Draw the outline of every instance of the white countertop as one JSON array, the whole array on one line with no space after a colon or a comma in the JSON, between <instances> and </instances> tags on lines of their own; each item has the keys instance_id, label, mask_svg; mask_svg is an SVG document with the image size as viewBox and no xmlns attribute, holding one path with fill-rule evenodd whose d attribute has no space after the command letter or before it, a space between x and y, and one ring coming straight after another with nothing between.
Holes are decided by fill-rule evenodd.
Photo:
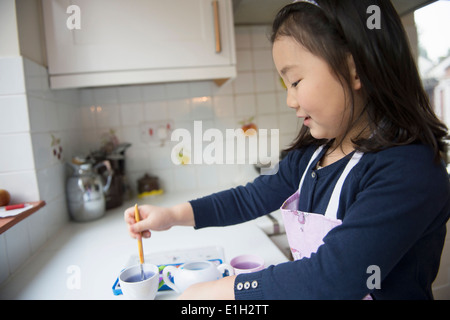
<instances>
[{"instance_id":1,"label":"white countertop","mask_svg":"<svg viewBox=\"0 0 450 320\"><path fill-rule=\"evenodd\" d=\"M124 203L121 207L107 211L105 216L98 220L85 223L70 222L65 226L17 271L13 276L0 286L0 299L123 299L123 297L113 295L112 287L121 269L125 267L131 256L137 254L137 242L128 235L123 217L124 209L134 205L135 200ZM195 230L190 227L175 227L168 231L154 232L151 239L143 239L144 255L210 246L223 247L226 264L236 255L251 253L263 256L267 266L287 261L285 257L264 232L253 221L236 226ZM210 193L211 190L185 193L169 194L137 200L138 204L151 204L163 206L169 206ZM156 299L171 299L177 296L173 291L164 291L157 294Z\"/></svg>"}]
</instances>

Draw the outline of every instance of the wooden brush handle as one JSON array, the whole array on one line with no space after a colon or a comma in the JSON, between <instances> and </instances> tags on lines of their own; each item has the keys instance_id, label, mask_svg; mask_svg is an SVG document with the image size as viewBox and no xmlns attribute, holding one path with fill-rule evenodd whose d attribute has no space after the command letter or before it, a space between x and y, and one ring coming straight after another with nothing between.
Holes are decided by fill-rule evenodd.
<instances>
[{"instance_id":1,"label":"wooden brush handle","mask_svg":"<svg viewBox=\"0 0 450 320\"><path fill-rule=\"evenodd\" d=\"M143 264L144 262L144 256L143 251L142 238L139 238L138 241L138 246L139 254L140 264ZM136 222L138 222L140 221L140 217L138 207L136 203L135 205L135 218Z\"/></svg>"}]
</instances>

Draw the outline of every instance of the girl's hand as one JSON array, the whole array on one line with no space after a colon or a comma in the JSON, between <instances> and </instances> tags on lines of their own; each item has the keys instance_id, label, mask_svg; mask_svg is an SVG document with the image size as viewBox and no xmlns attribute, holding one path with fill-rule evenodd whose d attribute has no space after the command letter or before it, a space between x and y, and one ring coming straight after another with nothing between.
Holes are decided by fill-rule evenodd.
<instances>
[{"instance_id":1,"label":"girl's hand","mask_svg":"<svg viewBox=\"0 0 450 320\"><path fill-rule=\"evenodd\" d=\"M143 238L149 238L151 235L151 230L156 231L162 231L167 230L176 225L190 226L194 226L194 219L192 207L188 202L168 208L158 207L150 205L144 205L138 206L141 221L137 223L135 217L134 207L131 207L125 210L124 215L124 219L126 223L131 237L136 238L140 237L141 233Z\"/></svg>"},{"instance_id":2,"label":"girl's hand","mask_svg":"<svg viewBox=\"0 0 450 320\"><path fill-rule=\"evenodd\" d=\"M234 284L236 276L229 276L218 280L200 283L195 284L186 289L178 298L180 300L235 300L234 291Z\"/></svg>"},{"instance_id":3,"label":"girl's hand","mask_svg":"<svg viewBox=\"0 0 450 320\"><path fill-rule=\"evenodd\" d=\"M150 230L159 231L168 230L173 226L172 215L170 209L148 205L143 205L138 207L141 221L136 224L134 207L131 207L125 210L124 215L124 219L127 224L129 233L131 237L136 238L142 233L142 237L147 238L151 236Z\"/></svg>"}]
</instances>

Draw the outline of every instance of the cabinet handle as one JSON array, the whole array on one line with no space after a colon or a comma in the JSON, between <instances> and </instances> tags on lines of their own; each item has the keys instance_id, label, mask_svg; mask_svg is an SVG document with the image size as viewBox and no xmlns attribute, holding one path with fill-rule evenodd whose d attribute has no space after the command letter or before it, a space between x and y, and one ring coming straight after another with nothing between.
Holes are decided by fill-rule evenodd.
<instances>
[{"instance_id":1,"label":"cabinet handle","mask_svg":"<svg viewBox=\"0 0 450 320\"><path fill-rule=\"evenodd\" d=\"M219 11L219 5L218 0L214 0L212 3L214 14L214 19L215 39L215 47L216 53L220 53L222 51L221 40L220 30Z\"/></svg>"}]
</instances>

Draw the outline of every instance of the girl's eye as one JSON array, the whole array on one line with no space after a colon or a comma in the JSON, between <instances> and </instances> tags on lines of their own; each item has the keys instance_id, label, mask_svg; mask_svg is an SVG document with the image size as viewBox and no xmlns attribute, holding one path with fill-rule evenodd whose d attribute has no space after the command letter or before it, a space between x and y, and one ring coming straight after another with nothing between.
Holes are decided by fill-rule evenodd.
<instances>
[{"instance_id":1,"label":"girl's eye","mask_svg":"<svg viewBox=\"0 0 450 320\"><path fill-rule=\"evenodd\" d=\"M296 86L302 81L300 80L298 81L297 81L293 83L292 83L291 87L294 88L298 87Z\"/></svg>"}]
</instances>

